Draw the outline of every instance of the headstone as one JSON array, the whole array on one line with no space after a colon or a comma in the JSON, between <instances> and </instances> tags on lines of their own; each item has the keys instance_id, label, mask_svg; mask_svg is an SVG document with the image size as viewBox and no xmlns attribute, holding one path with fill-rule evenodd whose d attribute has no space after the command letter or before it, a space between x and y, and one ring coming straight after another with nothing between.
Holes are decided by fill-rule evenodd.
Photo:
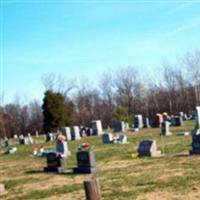
<instances>
[{"instance_id":1,"label":"headstone","mask_svg":"<svg viewBox=\"0 0 200 200\"><path fill-rule=\"evenodd\" d=\"M167 121L168 119L168 115L165 111L162 115L163 119L163 121Z\"/></svg>"},{"instance_id":2,"label":"headstone","mask_svg":"<svg viewBox=\"0 0 200 200\"><path fill-rule=\"evenodd\" d=\"M192 111L191 118L193 120L197 119L196 118L196 111Z\"/></svg>"},{"instance_id":3,"label":"headstone","mask_svg":"<svg viewBox=\"0 0 200 200\"><path fill-rule=\"evenodd\" d=\"M62 157L66 157L70 154L69 153L67 142L66 142L64 137L61 136L63 135L59 135L56 142L56 149L57 155L60 155Z\"/></svg>"},{"instance_id":4,"label":"headstone","mask_svg":"<svg viewBox=\"0 0 200 200\"><path fill-rule=\"evenodd\" d=\"M16 139L18 139L18 135L16 134L14 134L13 138Z\"/></svg>"},{"instance_id":5,"label":"headstone","mask_svg":"<svg viewBox=\"0 0 200 200\"><path fill-rule=\"evenodd\" d=\"M33 138L32 138L30 133L28 133L28 143L30 144L34 144Z\"/></svg>"},{"instance_id":6,"label":"headstone","mask_svg":"<svg viewBox=\"0 0 200 200\"><path fill-rule=\"evenodd\" d=\"M53 134L48 132L46 135L46 142L53 141L54 139Z\"/></svg>"},{"instance_id":7,"label":"headstone","mask_svg":"<svg viewBox=\"0 0 200 200\"><path fill-rule=\"evenodd\" d=\"M95 122L95 120L91 122L92 131L92 135L99 135L103 134L103 130L101 120L96 120Z\"/></svg>"},{"instance_id":8,"label":"headstone","mask_svg":"<svg viewBox=\"0 0 200 200\"><path fill-rule=\"evenodd\" d=\"M72 140L71 134L71 130L70 127L63 127L62 129L62 133L65 137L66 135L66 140L68 141Z\"/></svg>"},{"instance_id":9,"label":"headstone","mask_svg":"<svg viewBox=\"0 0 200 200\"><path fill-rule=\"evenodd\" d=\"M77 154L77 168L74 168L74 173L94 173L98 171L97 168L95 161L95 156L93 151L89 150L90 151L78 151Z\"/></svg>"},{"instance_id":10,"label":"headstone","mask_svg":"<svg viewBox=\"0 0 200 200\"><path fill-rule=\"evenodd\" d=\"M142 115L135 115L134 120L134 127L135 129L139 129L143 128L143 120Z\"/></svg>"},{"instance_id":11,"label":"headstone","mask_svg":"<svg viewBox=\"0 0 200 200\"><path fill-rule=\"evenodd\" d=\"M18 150L16 149L18 148L14 147L9 146L9 148L8 146L5 152L5 154L13 154Z\"/></svg>"},{"instance_id":12,"label":"headstone","mask_svg":"<svg viewBox=\"0 0 200 200\"><path fill-rule=\"evenodd\" d=\"M143 140L139 145L138 149L138 153L139 157L148 156L153 157L157 157L161 156L161 151L158 151L157 148L156 141L154 140Z\"/></svg>"},{"instance_id":13,"label":"headstone","mask_svg":"<svg viewBox=\"0 0 200 200\"><path fill-rule=\"evenodd\" d=\"M120 135L118 141L119 144L123 144L127 143L127 136L125 135Z\"/></svg>"},{"instance_id":14,"label":"headstone","mask_svg":"<svg viewBox=\"0 0 200 200\"><path fill-rule=\"evenodd\" d=\"M86 137L87 136L86 133L86 127L83 127L82 125L80 132L81 137Z\"/></svg>"},{"instance_id":15,"label":"headstone","mask_svg":"<svg viewBox=\"0 0 200 200\"><path fill-rule=\"evenodd\" d=\"M170 122L166 121L164 121L161 125L161 135L168 136L172 135L172 133L170 131Z\"/></svg>"},{"instance_id":16,"label":"headstone","mask_svg":"<svg viewBox=\"0 0 200 200\"><path fill-rule=\"evenodd\" d=\"M130 123L125 123L125 130L128 131L130 129L129 124Z\"/></svg>"},{"instance_id":17,"label":"headstone","mask_svg":"<svg viewBox=\"0 0 200 200\"><path fill-rule=\"evenodd\" d=\"M44 171L47 172L63 172L66 168L64 167L66 167L64 163L65 160L59 156L56 156L58 155L54 152L51 152L47 154L47 167L44 167Z\"/></svg>"},{"instance_id":18,"label":"headstone","mask_svg":"<svg viewBox=\"0 0 200 200\"><path fill-rule=\"evenodd\" d=\"M113 124L113 131L116 132L125 132L126 130L125 126L125 122L123 121L115 121Z\"/></svg>"},{"instance_id":19,"label":"headstone","mask_svg":"<svg viewBox=\"0 0 200 200\"><path fill-rule=\"evenodd\" d=\"M197 106L196 109L196 118L195 116L196 122L195 127L192 131L192 150L190 150L190 154L200 154L200 106Z\"/></svg>"},{"instance_id":20,"label":"headstone","mask_svg":"<svg viewBox=\"0 0 200 200\"><path fill-rule=\"evenodd\" d=\"M195 116L196 122L196 129L200 129L200 106L196 107L196 118Z\"/></svg>"},{"instance_id":21,"label":"headstone","mask_svg":"<svg viewBox=\"0 0 200 200\"><path fill-rule=\"evenodd\" d=\"M163 116L161 114L157 113L153 121L153 126L156 127L161 127L161 125L163 122Z\"/></svg>"},{"instance_id":22,"label":"headstone","mask_svg":"<svg viewBox=\"0 0 200 200\"><path fill-rule=\"evenodd\" d=\"M171 119L172 126L182 126L183 124L183 120L181 116L173 116Z\"/></svg>"},{"instance_id":23,"label":"headstone","mask_svg":"<svg viewBox=\"0 0 200 200\"><path fill-rule=\"evenodd\" d=\"M87 127L86 128L86 135L89 136L90 136L92 132L91 128Z\"/></svg>"},{"instance_id":24,"label":"headstone","mask_svg":"<svg viewBox=\"0 0 200 200\"><path fill-rule=\"evenodd\" d=\"M39 137L39 132L37 131L35 131L35 136L38 137Z\"/></svg>"},{"instance_id":25,"label":"headstone","mask_svg":"<svg viewBox=\"0 0 200 200\"><path fill-rule=\"evenodd\" d=\"M19 135L19 144L22 144L20 145L25 144L24 139L24 135L20 134L22 135Z\"/></svg>"},{"instance_id":26,"label":"headstone","mask_svg":"<svg viewBox=\"0 0 200 200\"><path fill-rule=\"evenodd\" d=\"M109 144L113 142L113 135L110 133L104 133L102 136L102 140L103 144Z\"/></svg>"},{"instance_id":27,"label":"headstone","mask_svg":"<svg viewBox=\"0 0 200 200\"><path fill-rule=\"evenodd\" d=\"M0 196L7 194L7 192L5 188L5 185L0 183Z\"/></svg>"},{"instance_id":28,"label":"headstone","mask_svg":"<svg viewBox=\"0 0 200 200\"><path fill-rule=\"evenodd\" d=\"M144 123L143 121L144 124L145 129L146 128L150 128L151 126L150 127L150 122L148 117L147 117L145 118L144 119Z\"/></svg>"},{"instance_id":29,"label":"headstone","mask_svg":"<svg viewBox=\"0 0 200 200\"><path fill-rule=\"evenodd\" d=\"M184 119L184 112L179 112L179 116L180 116L183 121Z\"/></svg>"},{"instance_id":30,"label":"headstone","mask_svg":"<svg viewBox=\"0 0 200 200\"><path fill-rule=\"evenodd\" d=\"M19 137L19 144L21 145L25 145L29 144L28 138L26 136L25 138L23 134L22 133Z\"/></svg>"},{"instance_id":31,"label":"headstone","mask_svg":"<svg viewBox=\"0 0 200 200\"><path fill-rule=\"evenodd\" d=\"M10 145L9 140L7 136L5 136L4 141L4 143L5 147L9 147Z\"/></svg>"},{"instance_id":32,"label":"headstone","mask_svg":"<svg viewBox=\"0 0 200 200\"><path fill-rule=\"evenodd\" d=\"M80 135L80 131L78 126L74 126L72 130L71 136L72 140L80 140L81 139Z\"/></svg>"}]
</instances>

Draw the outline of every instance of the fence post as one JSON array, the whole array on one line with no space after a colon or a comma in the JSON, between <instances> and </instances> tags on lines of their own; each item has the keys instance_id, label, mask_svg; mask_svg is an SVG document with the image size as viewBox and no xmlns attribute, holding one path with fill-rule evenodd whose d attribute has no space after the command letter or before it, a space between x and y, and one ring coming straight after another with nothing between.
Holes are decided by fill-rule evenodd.
<instances>
[{"instance_id":1,"label":"fence post","mask_svg":"<svg viewBox=\"0 0 200 200\"><path fill-rule=\"evenodd\" d=\"M101 200L99 185L97 180L96 179L93 179L89 180L85 180L84 182L84 186L86 198L86 200Z\"/></svg>"}]
</instances>

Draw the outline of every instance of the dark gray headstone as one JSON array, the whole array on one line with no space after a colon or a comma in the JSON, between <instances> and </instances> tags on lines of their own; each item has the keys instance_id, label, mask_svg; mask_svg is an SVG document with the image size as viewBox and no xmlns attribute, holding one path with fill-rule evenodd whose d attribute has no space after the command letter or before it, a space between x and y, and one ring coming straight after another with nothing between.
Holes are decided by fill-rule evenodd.
<instances>
[{"instance_id":1,"label":"dark gray headstone","mask_svg":"<svg viewBox=\"0 0 200 200\"><path fill-rule=\"evenodd\" d=\"M139 157L150 156L154 157L161 156L161 152L157 150L157 148L156 141L152 140L142 140L144 141L140 142L138 149L138 151Z\"/></svg>"},{"instance_id":2,"label":"dark gray headstone","mask_svg":"<svg viewBox=\"0 0 200 200\"><path fill-rule=\"evenodd\" d=\"M51 152L46 155L47 157L47 167L44 168L44 171L47 172L61 172L65 170L64 162L63 158L59 157L61 156L56 156L58 155L54 152Z\"/></svg>"},{"instance_id":3,"label":"dark gray headstone","mask_svg":"<svg viewBox=\"0 0 200 200\"><path fill-rule=\"evenodd\" d=\"M125 132L125 122L123 121L115 121L113 124L113 131L116 132Z\"/></svg>"},{"instance_id":4,"label":"dark gray headstone","mask_svg":"<svg viewBox=\"0 0 200 200\"><path fill-rule=\"evenodd\" d=\"M77 173L93 173L97 172L97 166L96 166L94 153L91 151L78 151L77 154L77 168L74 168L74 172Z\"/></svg>"},{"instance_id":5,"label":"dark gray headstone","mask_svg":"<svg viewBox=\"0 0 200 200\"><path fill-rule=\"evenodd\" d=\"M190 150L190 154L196 154L200 155L200 107L196 107L196 118L195 116L196 122L195 127L192 131L192 150Z\"/></svg>"}]
</instances>

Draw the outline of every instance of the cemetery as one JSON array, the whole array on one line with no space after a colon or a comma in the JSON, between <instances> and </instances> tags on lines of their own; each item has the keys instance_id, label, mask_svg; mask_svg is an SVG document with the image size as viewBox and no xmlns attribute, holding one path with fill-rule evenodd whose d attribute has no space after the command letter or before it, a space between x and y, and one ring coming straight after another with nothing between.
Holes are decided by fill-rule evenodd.
<instances>
[{"instance_id":1,"label":"cemetery","mask_svg":"<svg viewBox=\"0 0 200 200\"><path fill-rule=\"evenodd\" d=\"M186 120L182 126L169 126L168 121L163 121L161 124L157 123L158 128L143 128L139 126L140 130L138 135L131 130L124 131L118 123L116 129L120 129L119 135L127 137L120 138L120 142L125 141L126 145L117 145L113 142L116 135L115 129L111 134L102 129L101 121L94 121L91 123L93 130L93 136L89 137L80 137L77 125L74 127L70 135L70 128L62 128L63 135L56 135L56 133L52 133L48 135L48 140L44 135L34 136L30 136L34 143L19 142L17 136L11 140L10 147L14 147L18 150L13 153L4 154L5 145L0 148L0 170L1 176L0 180L2 193L1 199L15 200L40 199L85 199L85 193L87 191L88 178L92 177L96 179L100 188L101 198L106 200L117 199L199 199L200 193L200 189L198 186L200 183L200 171L198 170L200 163L200 154L199 125L199 117L194 120ZM34 148L42 152L41 156L32 156ZM188 131L191 135L187 137L178 135L178 133ZM195 109L199 114L199 106ZM27 138L20 136L20 140ZM167 134L170 130L173 134ZM130 156L134 153L135 157ZM141 121L141 116L138 120ZM169 135L169 137L164 136Z\"/></svg>"},{"instance_id":2,"label":"cemetery","mask_svg":"<svg viewBox=\"0 0 200 200\"><path fill-rule=\"evenodd\" d=\"M105 0L0 0L1 25L0 38L0 145L0 200L200 200L200 194L200 22L200 0L181 0L162 1L144 0L140 1L128 0Z\"/></svg>"}]
</instances>

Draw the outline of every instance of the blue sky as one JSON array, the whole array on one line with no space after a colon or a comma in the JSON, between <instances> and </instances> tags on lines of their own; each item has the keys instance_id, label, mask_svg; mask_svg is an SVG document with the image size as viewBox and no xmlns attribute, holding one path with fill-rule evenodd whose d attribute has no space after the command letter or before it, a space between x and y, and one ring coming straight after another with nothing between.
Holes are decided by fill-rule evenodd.
<instances>
[{"instance_id":1,"label":"blue sky","mask_svg":"<svg viewBox=\"0 0 200 200\"><path fill-rule=\"evenodd\" d=\"M87 77L95 83L99 78L100 74L108 69L113 70L125 66L137 66L142 71L154 71L160 64L163 59L167 59L172 62L183 55L188 51L192 52L200 47L200 1L137 1L88 1L66 1L53 0L39 1L35 0L17 1L1 0L1 22L1 38L0 42L1 48L1 65L0 88L4 93L4 103L11 102L16 95L21 96L28 101L35 99L42 100L44 89L41 80L42 75L49 72L59 74L67 79L76 78Z\"/></svg>"}]
</instances>

